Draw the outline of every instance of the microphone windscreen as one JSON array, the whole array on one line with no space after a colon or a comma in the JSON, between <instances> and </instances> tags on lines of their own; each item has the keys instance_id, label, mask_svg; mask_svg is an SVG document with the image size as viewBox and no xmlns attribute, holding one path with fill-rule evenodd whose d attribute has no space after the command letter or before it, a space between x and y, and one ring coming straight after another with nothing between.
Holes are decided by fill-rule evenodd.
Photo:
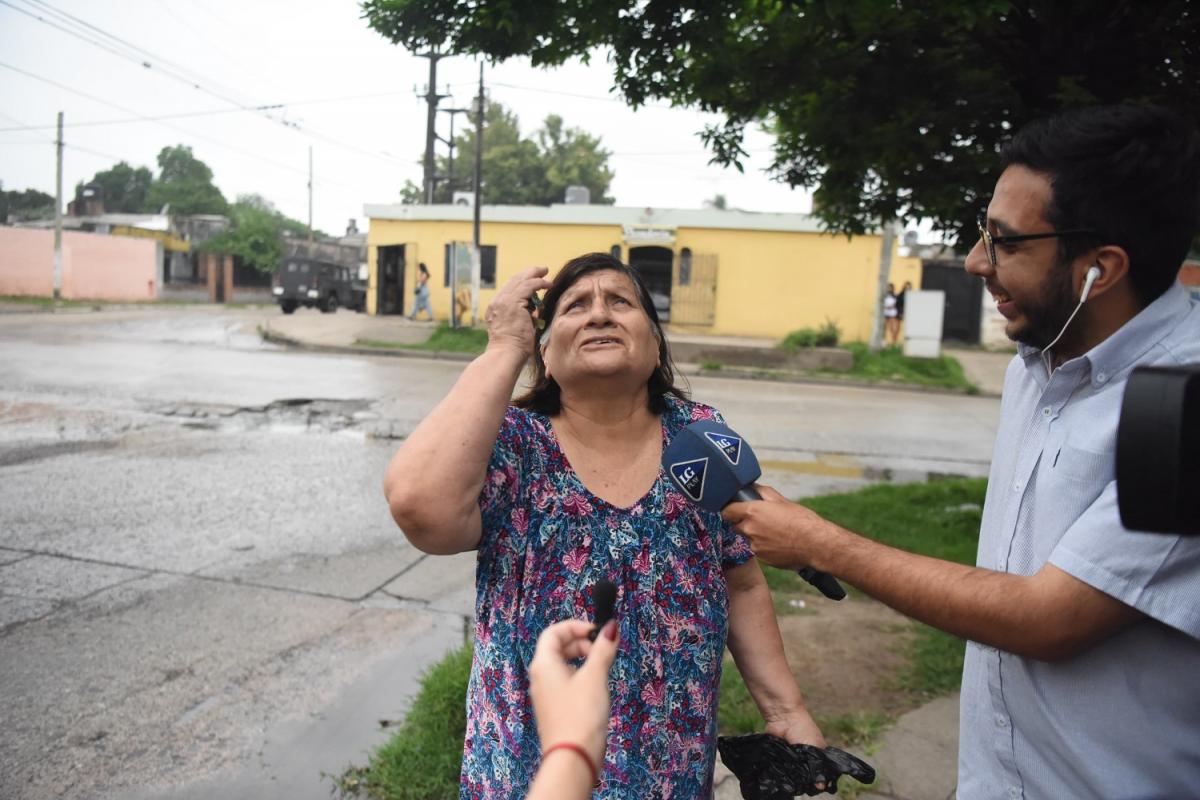
<instances>
[{"instance_id":1,"label":"microphone windscreen","mask_svg":"<svg viewBox=\"0 0 1200 800\"><path fill-rule=\"evenodd\" d=\"M611 582L605 579L600 579L592 586L592 594L595 611L595 628L589 637L594 641L595 637L603 628L613 616L617 593L617 587Z\"/></svg>"}]
</instances>

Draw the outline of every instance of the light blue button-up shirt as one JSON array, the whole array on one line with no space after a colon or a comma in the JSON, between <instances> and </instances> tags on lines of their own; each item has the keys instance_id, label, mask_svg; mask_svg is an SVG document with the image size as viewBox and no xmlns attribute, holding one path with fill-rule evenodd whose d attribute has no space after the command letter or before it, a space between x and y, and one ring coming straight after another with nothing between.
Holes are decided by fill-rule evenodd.
<instances>
[{"instance_id":1,"label":"light blue button-up shirt","mask_svg":"<svg viewBox=\"0 0 1200 800\"><path fill-rule=\"evenodd\" d=\"M1200 538L1131 532L1120 524L1115 483L1115 441L1126 380L1135 366L1200 363L1200 307L1178 283L1093 350L1062 365L1049 377L1037 350L1023 347L1008 368L979 541L978 567L1030 576L1049 563L1146 614L1146 618L1071 659L1056 663L1042 662L969 642L962 683L958 798L1179 798L1200 796Z\"/></svg>"}]
</instances>

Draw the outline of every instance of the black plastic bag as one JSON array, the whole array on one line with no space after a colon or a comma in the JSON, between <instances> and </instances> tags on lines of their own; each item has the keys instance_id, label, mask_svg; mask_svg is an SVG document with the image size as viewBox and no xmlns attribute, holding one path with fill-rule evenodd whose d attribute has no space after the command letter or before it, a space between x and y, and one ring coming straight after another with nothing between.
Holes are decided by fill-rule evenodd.
<instances>
[{"instance_id":1,"label":"black plastic bag","mask_svg":"<svg viewBox=\"0 0 1200 800\"><path fill-rule=\"evenodd\" d=\"M838 779L843 775L849 775L864 784L874 783L876 770L864 761L838 748L830 747L823 749L808 745L792 745L773 735L763 733L718 738L718 748L723 762L738 779L744 800L789 800L800 795L813 796L826 792L835 795ZM820 782L826 785L819 791L814 785Z\"/></svg>"}]
</instances>

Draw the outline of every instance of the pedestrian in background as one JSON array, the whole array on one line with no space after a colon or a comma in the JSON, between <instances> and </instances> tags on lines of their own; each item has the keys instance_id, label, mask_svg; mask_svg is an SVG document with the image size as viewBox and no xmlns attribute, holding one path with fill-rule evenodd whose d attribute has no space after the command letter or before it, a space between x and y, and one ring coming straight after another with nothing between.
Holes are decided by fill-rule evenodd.
<instances>
[{"instance_id":1,"label":"pedestrian in background","mask_svg":"<svg viewBox=\"0 0 1200 800\"><path fill-rule=\"evenodd\" d=\"M885 326L885 336L893 347L897 344L899 333L898 300L893 283L888 283L887 291L883 300L883 311Z\"/></svg>"},{"instance_id":2,"label":"pedestrian in background","mask_svg":"<svg viewBox=\"0 0 1200 800\"><path fill-rule=\"evenodd\" d=\"M419 270L414 290L415 294L415 300L413 310L408 319L415 320L417 314L424 310L429 316L429 320L433 321L433 315L429 300L429 291L428 282L431 275L423 262L419 264L418 270Z\"/></svg>"}]
</instances>

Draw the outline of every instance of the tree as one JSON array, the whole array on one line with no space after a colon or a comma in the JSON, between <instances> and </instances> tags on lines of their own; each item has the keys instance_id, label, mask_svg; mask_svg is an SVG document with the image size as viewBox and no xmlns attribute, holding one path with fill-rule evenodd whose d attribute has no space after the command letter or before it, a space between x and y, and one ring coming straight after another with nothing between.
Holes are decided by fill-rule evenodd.
<instances>
[{"instance_id":1,"label":"tree","mask_svg":"<svg viewBox=\"0 0 1200 800\"><path fill-rule=\"evenodd\" d=\"M55 213L54 208L55 198L49 194L33 189L5 191L0 182L0 223L6 223L11 217L13 221L22 221L54 217Z\"/></svg>"},{"instance_id":2,"label":"tree","mask_svg":"<svg viewBox=\"0 0 1200 800\"><path fill-rule=\"evenodd\" d=\"M229 210L230 228L201 245L201 250L232 254L243 263L261 272L272 273L278 269L282 255L281 239L285 230L297 236L307 236L308 228L304 223L287 217L278 211L271 202L256 194L240 195ZM324 233L314 232L322 238Z\"/></svg>"},{"instance_id":3,"label":"tree","mask_svg":"<svg viewBox=\"0 0 1200 800\"><path fill-rule=\"evenodd\" d=\"M156 212L165 206L169 207L169 213L178 215L209 214L226 215L229 211L229 205L219 190L212 182L213 173L209 167L193 155L190 147L183 145L163 148L156 158L161 172L147 192L147 205Z\"/></svg>"},{"instance_id":4,"label":"tree","mask_svg":"<svg viewBox=\"0 0 1200 800\"><path fill-rule=\"evenodd\" d=\"M709 127L702 135L718 163L740 166L745 126L763 123L776 137L772 174L791 185L815 188L815 212L831 230L852 234L876 228L881 221L930 218L938 228L973 235L973 218L993 184L997 145L1025 122L1055 110L1098 102L1147 101L1172 106L1195 119L1200 115L1200 11L1188 0L984 0L845 0L835 3L812 0L612 0L488 0L467 4L451 0L364 0L362 7L369 25L390 40L417 51L437 46L443 53L482 54L499 60L526 54L536 66L553 65L607 47L616 85L634 107L657 98L726 115L724 124Z\"/></svg>"},{"instance_id":5,"label":"tree","mask_svg":"<svg viewBox=\"0 0 1200 800\"><path fill-rule=\"evenodd\" d=\"M111 168L96 173L90 182L101 186L105 211L121 213L142 213L157 210L149 205L147 197L154 180L153 173L146 166L134 168L125 161L121 161ZM82 184L76 186L76 196L79 196Z\"/></svg>"},{"instance_id":6,"label":"tree","mask_svg":"<svg viewBox=\"0 0 1200 800\"><path fill-rule=\"evenodd\" d=\"M593 203L610 204L614 201L607 194L613 175L607 164L609 153L600 147L600 139L576 128L565 128L561 117L551 114L532 138L522 138L517 115L499 102L490 102L485 111L482 164L483 171L482 200L486 204L545 205L564 202L567 185L588 186ZM476 132L471 126L455 137L454 180L439 182L433 198L436 203L451 203L454 191L465 191L473 186L473 164ZM401 202L417 204L423 202L423 194L418 186L410 182L401 191ZM449 175L449 156L438 156L437 173L442 176Z\"/></svg>"}]
</instances>

